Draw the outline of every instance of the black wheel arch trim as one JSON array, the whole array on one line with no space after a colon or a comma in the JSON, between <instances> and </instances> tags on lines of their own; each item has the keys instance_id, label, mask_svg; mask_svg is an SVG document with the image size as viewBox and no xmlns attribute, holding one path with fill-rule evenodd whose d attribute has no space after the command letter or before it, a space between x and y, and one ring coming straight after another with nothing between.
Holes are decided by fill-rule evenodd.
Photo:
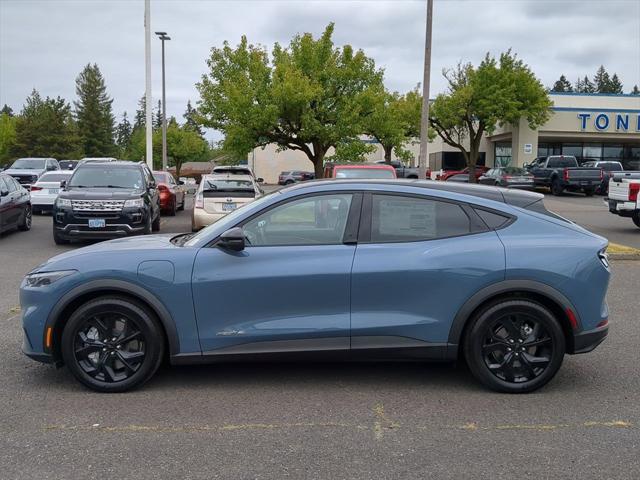
<instances>
[{"instance_id":1,"label":"black wheel arch trim","mask_svg":"<svg viewBox=\"0 0 640 480\"><path fill-rule=\"evenodd\" d=\"M55 327L65 309L81 296L92 293L109 292L116 292L121 293L127 296L137 298L148 305L157 316L163 327L166 333L171 356L180 353L179 340L175 323L171 315L165 306L155 295L139 285L124 281L115 279L102 279L88 282L77 287L63 295L53 308L49 314L44 331L49 327Z\"/></svg>"},{"instance_id":2,"label":"black wheel arch trim","mask_svg":"<svg viewBox=\"0 0 640 480\"><path fill-rule=\"evenodd\" d=\"M578 326L577 330L573 332L574 335L581 330L581 321L578 313L573 305L566 296L552 287L546 284L532 280L505 280L486 287L477 292L470 298L465 303L459 310L455 317L450 330L448 340L450 344L459 344L465 325L475 310L486 301L494 297L504 294L519 292L533 293L543 296L559 305L565 312L568 308L574 313Z\"/></svg>"}]
</instances>

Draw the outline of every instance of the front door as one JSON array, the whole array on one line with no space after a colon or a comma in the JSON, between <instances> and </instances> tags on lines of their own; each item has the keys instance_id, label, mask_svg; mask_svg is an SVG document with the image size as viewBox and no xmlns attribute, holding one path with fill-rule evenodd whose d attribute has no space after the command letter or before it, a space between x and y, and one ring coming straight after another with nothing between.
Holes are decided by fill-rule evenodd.
<instances>
[{"instance_id":1,"label":"front door","mask_svg":"<svg viewBox=\"0 0 640 480\"><path fill-rule=\"evenodd\" d=\"M349 349L350 319L350 278L355 246L344 236L353 230L347 226L358 222L360 194L348 193L310 195L290 199L252 217L242 225L247 239L247 246L242 252L230 252L217 247L202 248L196 257L193 274L193 295L202 350L205 355L242 353L311 352Z\"/></svg>"}]
</instances>

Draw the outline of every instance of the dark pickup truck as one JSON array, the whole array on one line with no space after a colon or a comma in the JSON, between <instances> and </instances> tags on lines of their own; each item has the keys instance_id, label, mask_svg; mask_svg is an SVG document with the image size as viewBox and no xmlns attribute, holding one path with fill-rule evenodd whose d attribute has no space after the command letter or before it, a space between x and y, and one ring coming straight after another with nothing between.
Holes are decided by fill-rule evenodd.
<instances>
[{"instance_id":1,"label":"dark pickup truck","mask_svg":"<svg viewBox=\"0 0 640 480\"><path fill-rule=\"evenodd\" d=\"M534 182L537 187L546 187L550 188L552 194L557 196L562 194L565 190L570 191L580 191L584 192L586 196L592 196L597 188L601 183L603 178L603 171L599 168L579 167L575 156L555 155L554 156L542 157L538 158L525 168L534 176Z\"/></svg>"},{"instance_id":2,"label":"dark pickup truck","mask_svg":"<svg viewBox=\"0 0 640 480\"><path fill-rule=\"evenodd\" d=\"M396 171L397 178L404 178L415 179L419 178L418 168L407 167L402 163L398 161L392 161L389 163ZM386 164L386 161L379 161L378 164Z\"/></svg>"}]
</instances>

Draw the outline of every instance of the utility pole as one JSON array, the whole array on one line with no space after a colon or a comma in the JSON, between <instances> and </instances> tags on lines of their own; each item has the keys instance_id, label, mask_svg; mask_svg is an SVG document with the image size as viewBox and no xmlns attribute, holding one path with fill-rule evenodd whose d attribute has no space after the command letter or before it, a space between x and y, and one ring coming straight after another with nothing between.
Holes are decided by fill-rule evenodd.
<instances>
[{"instance_id":1,"label":"utility pole","mask_svg":"<svg viewBox=\"0 0 640 480\"><path fill-rule=\"evenodd\" d=\"M153 168L153 148L152 135L153 131L152 118L152 100L151 67L151 40L150 17L150 0L145 0L145 12L144 16L145 32L145 108L146 118L145 122L146 132L146 162L151 171Z\"/></svg>"},{"instance_id":2,"label":"utility pole","mask_svg":"<svg viewBox=\"0 0 640 480\"><path fill-rule=\"evenodd\" d=\"M425 41L425 55L424 62L422 102L420 138L419 169L419 177L424 179L426 174L428 161L428 136L429 114L429 100L430 78L431 55L432 33L432 24L433 0L427 0L426 36Z\"/></svg>"},{"instance_id":3,"label":"utility pole","mask_svg":"<svg viewBox=\"0 0 640 480\"><path fill-rule=\"evenodd\" d=\"M159 36L162 44L162 117L162 170L167 171L167 130L166 107L166 95L165 72L165 40L171 40L171 39L166 32L155 32L155 34Z\"/></svg>"}]
</instances>

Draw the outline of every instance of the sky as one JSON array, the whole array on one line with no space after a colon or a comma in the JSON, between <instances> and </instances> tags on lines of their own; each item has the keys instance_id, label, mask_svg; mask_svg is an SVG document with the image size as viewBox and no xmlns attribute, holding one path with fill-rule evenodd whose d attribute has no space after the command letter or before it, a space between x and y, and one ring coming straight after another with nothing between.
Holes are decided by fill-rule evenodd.
<instances>
[{"instance_id":1,"label":"sky","mask_svg":"<svg viewBox=\"0 0 640 480\"><path fill-rule=\"evenodd\" d=\"M151 31L167 31L172 40L166 43L167 116L174 115L181 121L188 99L195 105L199 97L195 85L206 71L206 60L212 47L219 47L226 39L234 46L245 33L251 43L272 47L275 41L285 45L296 33L309 32L318 36L329 22L335 22L335 45L350 44L366 53L385 71L385 83L389 89L405 92L422 80L424 51L426 0L355 1L183 0L151 0ZM441 71L462 61L478 64L487 52L497 55L510 48L522 58L547 87L563 73L571 82L587 74L591 78L602 63L610 73L617 72L627 93L636 84L640 85L640 0L434 0L431 82L431 98L447 88ZM34 87L44 96L61 96L69 101L75 100L75 78L86 63L97 63L104 75L117 120L125 110L131 119L144 90L144 0L0 0L0 105L7 104L18 112ZM152 75L154 105L161 94L160 40L152 39ZM214 132L207 135L214 140L219 136Z\"/></svg>"}]
</instances>

